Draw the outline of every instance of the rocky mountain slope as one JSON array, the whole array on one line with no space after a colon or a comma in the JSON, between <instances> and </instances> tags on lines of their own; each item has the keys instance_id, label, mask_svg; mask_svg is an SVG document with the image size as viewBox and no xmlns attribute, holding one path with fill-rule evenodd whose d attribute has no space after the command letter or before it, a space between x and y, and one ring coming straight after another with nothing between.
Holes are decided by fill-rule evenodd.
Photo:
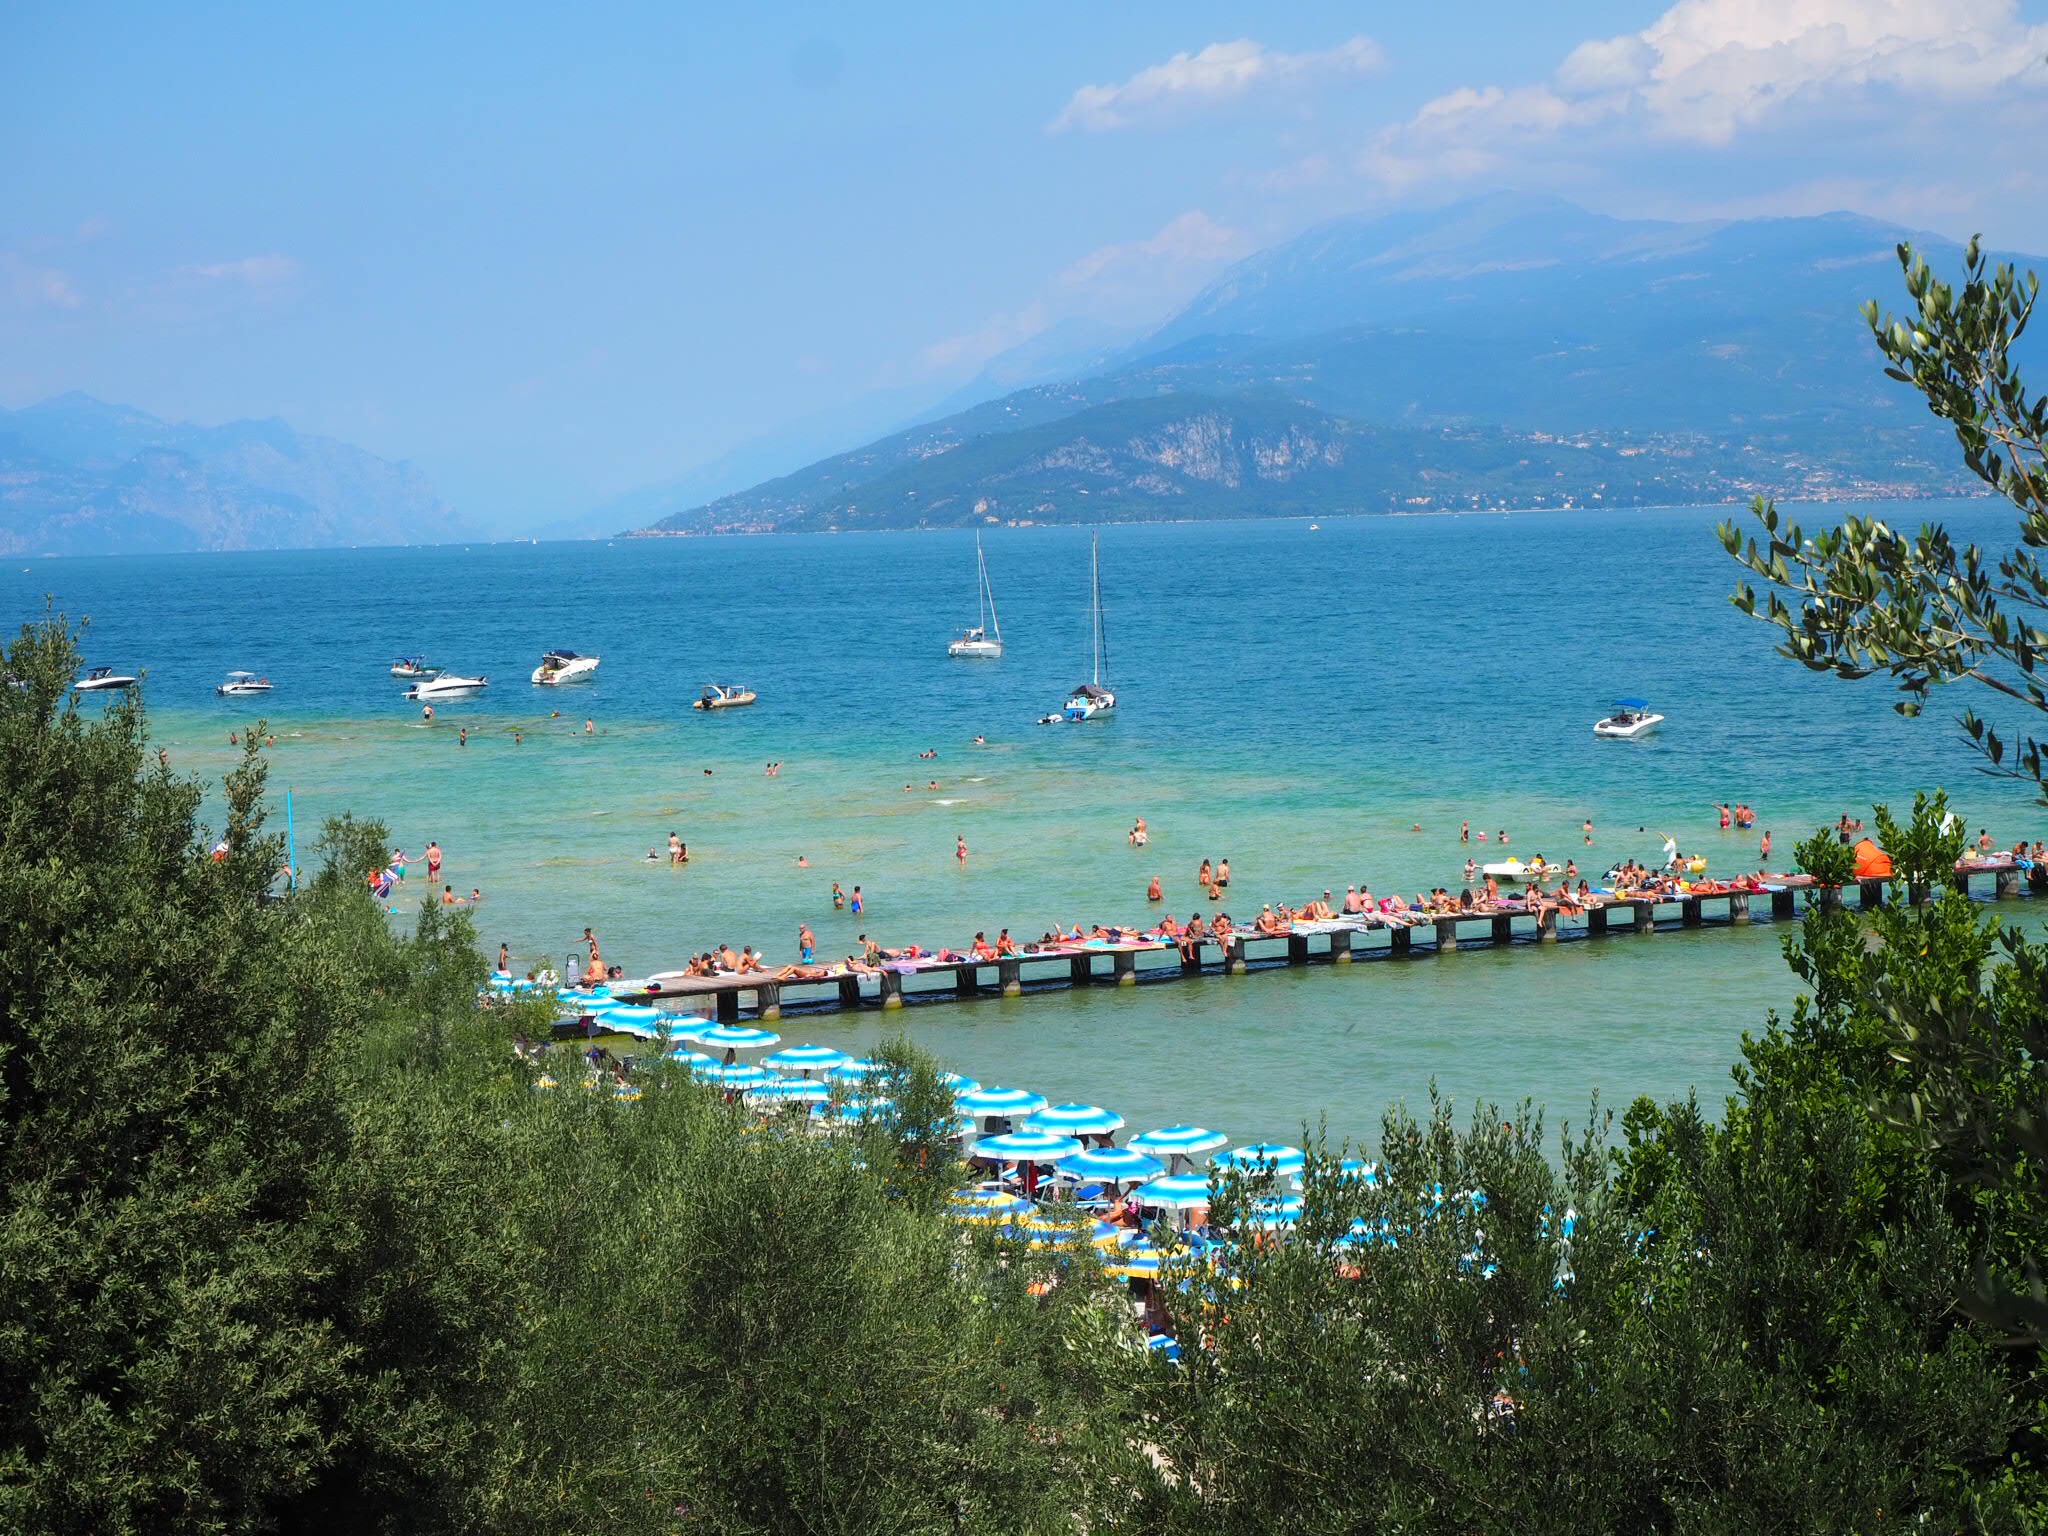
<instances>
[{"instance_id":1,"label":"rocky mountain slope","mask_svg":"<svg viewBox=\"0 0 2048 1536\"><path fill-rule=\"evenodd\" d=\"M1688 224L1610 219L1551 199L1496 196L1428 213L1340 221L1238 264L1159 330L1080 376L1011 393L660 520L661 531L933 523L980 515L1045 519L1139 516L1375 509L1457 494L1488 504L1553 504L1562 490L1584 500L1723 499L1751 494L1905 494L1969 489L1940 430L1914 394L1884 377L1856 306L1866 297L1899 298L1893 246L1910 237L1940 264L1958 259L1952 243L1851 215ZM1365 434L1375 446L1290 480L1286 495L1257 476L1229 484L1149 462L1147 403L1184 396L1205 402L1180 414L1230 420L1233 441L1260 441L1272 400L1338 420L1337 436ZM1557 461L1559 441L1586 443Z\"/></svg>"}]
</instances>

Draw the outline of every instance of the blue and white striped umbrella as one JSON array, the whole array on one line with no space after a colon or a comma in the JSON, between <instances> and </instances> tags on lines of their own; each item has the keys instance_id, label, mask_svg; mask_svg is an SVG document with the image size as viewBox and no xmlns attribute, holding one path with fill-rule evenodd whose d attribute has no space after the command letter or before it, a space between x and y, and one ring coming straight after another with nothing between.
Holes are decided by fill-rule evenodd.
<instances>
[{"instance_id":1,"label":"blue and white striped umbrella","mask_svg":"<svg viewBox=\"0 0 2048 1536\"><path fill-rule=\"evenodd\" d=\"M1146 1180L1164 1172L1164 1164L1157 1158L1130 1148L1088 1148L1059 1160L1057 1165L1061 1172L1080 1178L1105 1179L1117 1182Z\"/></svg>"},{"instance_id":2,"label":"blue and white striped umbrella","mask_svg":"<svg viewBox=\"0 0 2048 1536\"><path fill-rule=\"evenodd\" d=\"M1006 1134L984 1137L973 1143L969 1153L974 1158L1049 1164L1080 1151L1081 1143L1072 1137L1037 1131L1019 1131Z\"/></svg>"},{"instance_id":3,"label":"blue and white striped umbrella","mask_svg":"<svg viewBox=\"0 0 2048 1536\"><path fill-rule=\"evenodd\" d=\"M781 1037L772 1031L731 1024L715 1024L683 1031L683 1037L702 1044L724 1049L746 1050L766 1048L778 1044Z\"/></svg>"},{"instance_id":4,"label":"blue and white striped umbrella","mask_svg":"<svg viewBox=\"0 0 2048 1536\"><path fill-rule=\"evenodd\" d=\"M1346 1158L1338 1164L1333 1176L1338 1183L1357 1184L1369 1187L1377 1185L1380 1179L1380 1169L1378 1163L1356 1158ZM1304 1170L1290 1177L1290 1185L1298 1193L1304 1189Z\"/></svg>"},{"instance_id":5,"label":"blue and white striped umbrella","mask_svg":"<svg viewBox=\"0 0 2048 1536\"><path fill-rule=\"evenodd\" d=\"M624 1033L649 1036L656 1035L665 1022L671 1022L673 1017L652 1006L618 1005L605 1010L602 1015L602 1021L607 1028Z\"/></svg>"},{"instance_id":6,"label":"blue and white striped umbrella","mask_svg":"<svg viewBox=\"0 0 2048 1536\"><path fill-rule=\"evenodd\" d=\"M998 1115L1021 1116L1030 1114L1044 1108L1048 1101L1041 1095L1022 1089L999 1087L981 1087L959 1095L955 1106L960 1112L981 1117Z\"/></svg>"},{"instance_id":7,"label":"blue and white striped umbrella","mask_svg":"<svg viewBox=\"0 0 2048 1536\"><path fill-rule=\"evenodd\" d=\"M1104 1266L1107 1273L1121 1278L1132 1279L1156 1277L1163 1262L1163 1254L1147 1240L1141 1238L1104 1257Z\"/></svg>"},{"instance_id":8,"label":"blue and white striped umbrella","mask_svg":"<svg viewBox=\"0 0 2048 1536\"><path fill-rule=\"evenodd\" d=\"M693 1070L716 1065L715 1059L703 1053L690 1050L684 1047L675 1047L665 1059Z\"/></svg>"},{"instance_id":9,"label":"blue and white striped umbrella","mask_svg":"<svg viewBox=\"0 0 2048 1536\"><path fill-rule=\"evenodd\" d=\"M746 1090L748 1101L775 1104L803 1103L813 1104L826 1102L829 1098L829 1090L824 1084L813 1081L782 1079L760 1083Z\"/></svg>"},{"instance_id":10,"label":"blue and white striped umbrella","mask_svg":"<svg viewBox=\"0 0 2048 1536\"><path fill-rule=\"evenodd\" d=\"M1137 1188L1132 1197L1139 1205L1178 1210L1204 1205L1210 1202L1210 1186L1206 1175L1178 1174L1153 1180Z\"/></svg>"},{"instance_id":11,"label":"blue and white striped umbrella","mask_svg":"<svg viewBox=\"0 0 2048 1536\"><path fill-rule=\"evenodd\" d=\"M938 1074L938 1081L958 1095L978 1090L981 1086L977 1081L952 1071L943 1071Z\"/></svg>"},{"instance_id":12,"label":"blue and white striped umbrella","mask_svg":"<svg viewBox=\"0 0 2048 1536\"><path fill-rule=\"evenodd\" d=\"M1129 1139L1128 1147L1162 1157L1191 1156L1225 1147L1230 1139L1226 1134L1191 1125L1179 1125L1145 1132Z\"/></svg>"},{"instance_id":13,"label":"blue and white striped umbrella","mask_svg":"<svg viewBox=\"0 0 2048 1536\"><path fill-rule=\"evenodd\" d=\"M1255 1201L1245 1219L1245 1225L1257 1230L1272 1230L1290 1228L1299 1222L1304 1203L1298 1195L1288 1197Z\"/></svg>"},{"instance_id":14,"label":"blue and white striped umbrella","mask_svg":"<svg viewBox=\"0 0 2048 1536\"><path fill-rule=\"evenodd\" d=\"M758 1065L713 1063L693 1067L694 1074L699 1078L729 1089L737 1088L741 1089L756 1088L776 1081L775 1074Z\"/></svg>"},{"instance_id":15,"label":"blue and white striped umbrella","mask_svg":"<svg viewBox=\"0 0 2048 1536\"><path fill-rule=\"evenodd\" d=\"M1263 1172L1284 1175L1298 1173L1305 1166L1306 1156L1300 1149L1282 1144L1259 1143L1230 1150L1211 1159L1212 1166L1241 1168L1253 1173Z\"/></svg>"},{"instance_id":16,"label":"blue and white striped umbrella","mask_svg":"<svg viewBox=\"0 0 2048 1536\"><path fill-rule=\"evenodd\" d=\"M890 1070L888 1063L872 1058L848 1059L829 1069L829 1075L840 1080L851 1082L863 1082L872 1077L880 1075Z\"/></svg>"},{"instance_id":17,"label":"blue and white striped umbrella","mask_svg":"<svg viewBox=\"0 0 2048 1536\"><path fill-rule=\"evenodd\" d=\"M764 1065L783 1071L818 1072L829 1071L852 1060L846 1052L830 1047L810 1044L781 1048L762 1058Z\"/></svg>"},{"instance_id":18,"label":"blue and white striped umbrella","mask_svg":"<svg viewBox=\"0 0 2048 1536\"><path fill-rule=\"evenodd\" d=\"M1122 1116L1096 1106L1076 1103L1066 1103L1047 1107L1031 1113L1023 1122L1023 1128L1076 1136L1106 1134L1120 1129L1126 1124Z\"/></svg>"},{"instance_id":19,"label":"blue and white striped umbrella","mask_svg":"<svg viewBox=\"0 0 2048 1536\"><path fill-rule=\"evenodd\" d=\"M830 1103L813 1106L813 1116L827 1123L843 1125L867 1122L886 1118L894 1112L894 1101L887 1098L853 1098L836 1105Z\"/></svg>"}]
</instances>

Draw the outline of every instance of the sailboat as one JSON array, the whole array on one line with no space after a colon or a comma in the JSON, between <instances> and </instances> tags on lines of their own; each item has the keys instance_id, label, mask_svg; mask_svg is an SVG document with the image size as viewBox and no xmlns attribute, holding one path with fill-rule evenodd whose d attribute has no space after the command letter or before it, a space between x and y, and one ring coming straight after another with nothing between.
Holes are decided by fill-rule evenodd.
<instances>
[{"instance_id":1,"label":"sailboat","mask_svg":"<svg viewBox=\"0 0 2048 1536\"><path fill-rule=\"evenodd\" d=\"M948 656L993 659L1003 656L1003 643L979 532L976 541L978 577L978 624L948 644Z\"/></svg>"},{"instance_id":2,"label":"sailboat","mask_svg":"<svg viewBox=\"0 0 2048 1536\"><path fill-rule=\"evenodd\" d=\"M1116 707L1115 694L1103 685L1104 658L1106 651L1099 571L1099 538L1091 535L1091 612L1093 639L1093 668L1090 682L1082 684L1075 689L1064 707L1063 715L1067 721L1083 721L1108 713Z\"/></svg>"}]
</instances>

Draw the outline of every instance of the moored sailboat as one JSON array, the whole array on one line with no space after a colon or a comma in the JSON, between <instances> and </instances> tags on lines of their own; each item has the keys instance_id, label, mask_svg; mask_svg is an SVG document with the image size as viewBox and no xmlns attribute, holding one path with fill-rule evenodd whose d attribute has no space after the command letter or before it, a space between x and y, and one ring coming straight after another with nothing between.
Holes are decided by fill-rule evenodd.
<instances>
[{"instance_id":1,"label":"moored sailboat","mask_svg":"<svg viewBox=\"0 0 2048 1536\"><path fill-rule=\"evenodd\" d=\"M1000 658L1003 653L1003 643L980 537L977 531L976 542L978 585L978 623L948 645L948 656L993 659Z\"/></svg>"}]
</instances>

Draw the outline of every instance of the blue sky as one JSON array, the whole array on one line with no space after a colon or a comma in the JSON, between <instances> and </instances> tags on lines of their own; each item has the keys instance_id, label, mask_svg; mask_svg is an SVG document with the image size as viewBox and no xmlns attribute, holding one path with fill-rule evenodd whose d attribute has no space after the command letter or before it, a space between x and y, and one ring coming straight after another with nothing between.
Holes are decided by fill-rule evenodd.
<instances>
[{"instance_id":1,"label":"blue sky","mask_svg":"<svg viewBox=\"0 0 2048 1536\"><path fill-rule=\"evenodd\" d=\"M1439 201L1494 187L1546 188L1610 213L1698 218L1853 209L2048 252L2048 184L2023 154L1983 161L1973 146L2038 144L2048 124L2048 0L1680 0L1679 4L1241 5L839 6L129 6L11 0L0 27L0 405L76 388L180 419L273 415L420 464L470 516L506 526L571 514L810 414L856 408L879 424L943 398L996 353L1062 321L1131 329L1159 319L1232 260L1329 217Z\"/></svg>"}]
</instances>

